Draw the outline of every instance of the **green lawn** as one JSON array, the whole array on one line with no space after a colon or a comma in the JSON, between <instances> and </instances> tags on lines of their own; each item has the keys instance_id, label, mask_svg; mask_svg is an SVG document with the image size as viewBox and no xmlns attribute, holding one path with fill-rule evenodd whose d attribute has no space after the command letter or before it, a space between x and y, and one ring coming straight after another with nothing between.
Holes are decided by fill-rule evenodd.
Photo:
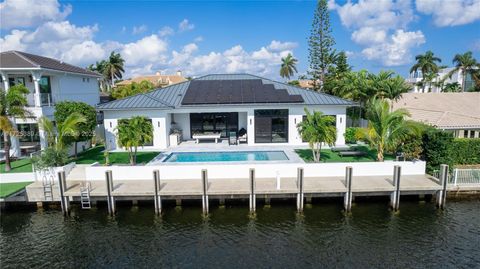
<instances>
[{"instance_id":1,"label":"green lawn","mask_svg":"<svg viewBox=\"0 0 480 269\"><path fill-rule=\"evenodd\" d=\"M22 159L14 161L11 162L11 168L13 169L8 172L5 172L5 164L4 162L0 163L0 173L17 173L28 172L32 172L32 167L30 158L24 158L26 159Z\"/></svg>"},{"instance_id":2,"label":"green lawn","mask_svg":"<svg viewBox=\"0 0 480 269\"><path fill-rule=\"evenodd\" d=\"M341 157L337 152L333 152L329 149L321 150L321 158L320 162L369 162L376 161L376 150L369 148L365 146L359 146L355 148L360 151L363 151L367 154L364 156L357 156ZM306 162L312 162L313 160L312 151L309 149L298 149L294 151ZM384 158L386 160L393 160L396 158L392 155L385 155Z\"/></svg>"},{"instance_id":3,"label":"green lawn","mask_svg":"<svg viewBox=\"0 0 480 269\"><path fill-rule=\"evenodd\" d=\"M97 162L101 164L105 164L104 153L103 155L104 146L97 146L82 153L78 155L77 159L72 158L71 161L75 162L78 164L91 164ZM129 164L129 158L127 152L112 152L109 154L110 164ZM137 152L137 163L147 163L159 154L161 152Z\"/></svg>"},{"instance_id":4,"label":"green lawn","mask_svg":"<svg viewBox=\"0 0 480 269\"><path fill-rule=\"evenodd\" d=\"M17 183L0 183L0 198L5 198L21 190L26 186L32 183L33 182L21 182Z\"/></svg>"}]
</instances>

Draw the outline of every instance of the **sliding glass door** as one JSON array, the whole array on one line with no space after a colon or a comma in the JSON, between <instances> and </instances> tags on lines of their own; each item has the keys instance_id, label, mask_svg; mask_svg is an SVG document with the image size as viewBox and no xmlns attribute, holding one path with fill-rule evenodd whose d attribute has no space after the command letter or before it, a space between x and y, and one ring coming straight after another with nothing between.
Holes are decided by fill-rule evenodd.
<instances>
[{"instance_id":1,"label":"sliding glass door","mask_svg":"<svg viewBox=\"0 0 480 269\"><path fill-rule=\"evenodd\" d=\"M255 143L288 143L288 109L284 109L282 110L255 110Z\"/></svg>"},{"instance_id":2,"label":"sliding glass door","mask_svg":"<svg viewBox=\"0 0 480 269\"><path fill-rule=\"evenodd\" d=\"M190 113L190 120L191 134L203 133L220 133L222 137L227 137L228 131L238 131L238 115L237 111L232 113Z\"/></svg>"}]
</instances>

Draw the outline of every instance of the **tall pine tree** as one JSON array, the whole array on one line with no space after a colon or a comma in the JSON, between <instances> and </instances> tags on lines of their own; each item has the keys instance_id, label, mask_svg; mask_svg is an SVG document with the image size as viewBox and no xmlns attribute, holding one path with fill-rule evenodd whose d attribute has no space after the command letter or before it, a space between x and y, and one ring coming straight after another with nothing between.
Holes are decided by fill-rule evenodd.
<instances>
[{"instance_id":1,"label":"tall pine tree","mask_svg":"<svg viewBox=\"0 0 480 269\"><path fill-rule=\"evenodd\" d=\"M319 91L325 80L325 76L332 61L331 57L335 43L334 39L331 35L330 21L327 0L319 0L315 11L312 25L311 34L309 40L309 57L310 69L309 73L314 81L314 88Z\"/></svg>"}]
</instances>

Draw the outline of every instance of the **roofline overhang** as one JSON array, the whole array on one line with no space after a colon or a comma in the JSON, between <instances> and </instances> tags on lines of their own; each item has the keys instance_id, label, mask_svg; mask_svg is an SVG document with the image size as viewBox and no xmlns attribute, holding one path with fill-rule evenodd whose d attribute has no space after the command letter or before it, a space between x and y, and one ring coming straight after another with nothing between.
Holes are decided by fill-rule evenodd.
<instances>
[{"instance_id":1,"label":"roofline overhang","mask_svg":"<svg viewBox=\"0 0 480 269\"><path fill-rule=\"evenodd\" d=\"M72 74L86 76L99 78L103 77L100 75L88 74L84 73L76 72L65 71L54 69L40 67L22 68L8 68L0 67L0 71L8 72L9 70L14 71L40 71L45 70L51 72L61 73L68 74Z\"/></svg>"}]
</instances>

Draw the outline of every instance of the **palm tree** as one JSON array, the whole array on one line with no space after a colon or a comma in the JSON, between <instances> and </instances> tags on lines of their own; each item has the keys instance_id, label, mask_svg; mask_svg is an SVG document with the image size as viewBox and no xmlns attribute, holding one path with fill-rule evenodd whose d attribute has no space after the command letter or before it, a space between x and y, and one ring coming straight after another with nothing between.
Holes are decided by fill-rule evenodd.
<instances>
[{"instance_id":1,"label":"palm tree","mask_svg":"<svg viewBox=\"0 0 480 269\"><path fill-rule=\"evenodd\" d=\"M297 59L293 57L293 55L289 53L287 56L281 59L282 62L280 70L280 76L283 78L291 79L289 78L295 75L293 74L298 72L296 66L296 65L298 61Z\"/></svg>"},{"instance_id":2,"label":"palm tree","mask_svg":"<svg viewBox=\"0 0 480 269\"><path fill-rule=\"evenodd\" d=\"M457 54L454 56L453 63L454 63L456 67L450 72L449 73L449 77L450 77L456 72L461 71L462 77L462 92L466 91L466 80L467 74L471 74L473 76L475 72L479 67L480 69L480 65L473 56L473 52L469 51L463 54Z\"/></svg>"},{"instance_id":3,"label":"palm tree","mask_svg":"<svg viewBox=\"0 0 480 269\"><path fill-rule=\"evenodd\" d=\"M412 134L418 134L418 125L411 121L405 120L405 117L410 116L406 109L399 109L394 111L390 111L388 101L373 98L369 103L366 115L369 122L368 127L360 131L365 138L369 141L370 145L376 148L377 152L377 160L381 162L384 160L384 154L385 150L393 150Z\"/></svg>"},{"instance_id":4,"label":"palm tree","mask_svg":"<svg viewBox=\"0 0 480 269\"><path fill-rule=\"evenodd\" d=\"M422 77L423 77L422 81L425 82L425 78L427 74L432 73L436 74L439 70L439 68L437 64L438 63L442 62L440 58L436 57L432 51L427 51L426 53L422 55L422 54L416 56L415 58L417 62L411 67L410 72L411 73L418 71L420 69L422 73ZM425 84L422 86L425 87Z\"/></svg>"},{"instance_id":5,"label":"palm tree","mask_svg":"<svg viewBox=\"0 0 480 269\"><path fill-rule=\"evenodd\" d=\"M136 160L137 150L139 146L143 146L147 143L152 141L153 137L153 127L151 122L144 117L140 116L136 116L129 119L120 121L117 127L117 134L119 145L127 149L131 165L136 165Z\"/></svg>"},{"instance_id":6,"label":"palm tree","mask_svg":"<svg viewBox=\"0 0 480 269\"><path fill-rule=\"evenodd\" d=\"M86 118L81 114L76 112L71 114L62 122L58 122L56 127L51 120L44 116L40 117L39 122L39 128L45 132L48 146L54 148L58 151L66 150L66 146L68 146L66 137L71 136L77 136L79 131L79 123L86 123Z\"/></svg>"},{"instance_id":7,"label":"palm tree","mask_svg":"<svg viewBox=\"0 0 480 269\"><path fill-rule=\"evenodd\" d=\"M393 103L397 101L401 98L402 94L405 93L409 92L412 88L412 86L405 81L401 76L397 76L387 80L385 83L385 87L382 88L382 93L381 91L380 96L383 98L389 99L391 104L391 109L393 109Z\"/></svg>"},{"instance_id":8,"label":"palm tree","mask_svg":"<svg viewBox=\"0 0 480 269\"><path fill-rule=\"evenodd\" d=\"M113 50L110 55L108 60L105 63L104 69L104 73L103 74L110 79L112 88L114 85L114 79L120 79L122 78L122 74L124 71L124 64L125 60L121 57L120 53L115 53Z\"/></svg>"},{"instance_id":9,"label":"palm tree","mask_svg":"<svg viewBox=\"0 0 480 269\"><path fill-rule=\"evenodd\" d=\"M305 107L306 119L299 123L297 127L302 137L302 139L308 141L310 147L312 151L314 162L319 162L321 157L321 148L323 142L331 146L335 143L336 139L336 134L335 119L331 116L324 116L322 112L317 111L313 111L313 115Z\"/></svg>"},{"instance_id":10,"label":"palm tree","mask_svg":"<svg viewBox=\"0 0 480 269\"><path fill-rule=\"evenodd\" d=\"M25 109L28 103L26 97L29 91L24 85L20 84L9 88L8 93L4 89L0 89L0 130L3 134L4 143L5 161L5 171L7 172L11 170L10 153L10 137L16 135L16 130L15 126L12 121L15 118L25 118L31 116L31 112Z\"/></svg>"},{"instance_id":11,"label":"palm tree","mask_svg":"<svg viewBox=\"0 0 480 269\"><path fill-rule=\"evenodd\" d=\"M452 83L448 83L442 86L442 92L460 92L461 90L461 86L458 82L454 82Z\"/></svg>"},{"instance_id":12,"label":"palm tree","mask_svg":"<svg viewBox=\"0 0 480 269\"><path fill-rule=\"evenodd\" d=\"M101 60L99 63L98 61L94 64L92 64L87 67L88 70L100 73L101 75L102 73L102 78L99 80L100 86L102 92L106 92L109 88L110 86L109 84L110 78L108 75L104 75L106 74L106 63L108 63L104 60Z\"/></svg>"}]
</instances>

